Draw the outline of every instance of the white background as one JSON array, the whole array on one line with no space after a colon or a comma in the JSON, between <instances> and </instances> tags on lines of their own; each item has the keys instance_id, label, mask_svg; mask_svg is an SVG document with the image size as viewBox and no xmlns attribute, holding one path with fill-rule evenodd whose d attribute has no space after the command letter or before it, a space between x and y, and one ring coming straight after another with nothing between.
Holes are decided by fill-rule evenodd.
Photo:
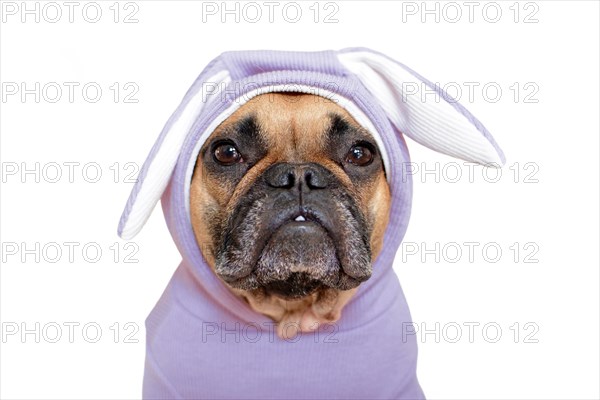
<instances>
[{"instance_id":1,"label":"white background","mask_svg":"<svg viewBox=\"0 0 600 400\"><path fill-rule=\"evenodd\" d=\"M23 24L21 2L12 3L18 10L3 2L0 78L4 86L1 108L2 209L3 264L1 268L1 397L6 398L140 398L144 356L144 321L180 260L158 208L130 248L116 236L117 222L132 185L125 180L127 162L141 165L160 130L202 68L222 51L248 49L316 50L366 46L388 54L433 81L463 88L461 102L487 126L507 154L507 164L496 184L482 179L483 168L476 168L473 183L465 176L454 184L432 175L416 175L413 214L404 243L449 250L445 257L398 254L395 265L417 326L439 332L420 337L418 376L429 398L599 398L598 136L599 10L598 2L498 2L484 10L485 2L478 3L469 22L469 10L464 3L438 3L439 23L434 14L422 16L422 2L336 2L334 7L320 4L316 23L313 2L298 3L303 15L296 24L282 16L283 1L275 10L272 24L262 1L262 19L254 24L234 15L204 15L201 2L139 1L127 6L120 2L117 24L112 1L98 3L103 13L98 23L87 22L81 14L86 2L78 3L70 23L67 6L58 1L63 18L52 24L56 11L39 2L40 21L28 14ZM442 167L454 161L409 141L413 162ZM55 82L64 89L60 101L50 103L55 94L50 84L37 103L34 95L6 94L23 81L29 89ZM83 97L81 88L92 81L104 90L95 104ZM126 83L137 85L136 103L125 103ZM454 255L447 243L458 243L464 252L460 260L451 262ZM479 242L471 263L464 242ZM72 103L63 82L77 82ZM33 168L39 162L40 174L22 175L22 167ZM496 102L494 90L481 93L485 84L503 90ZM22 328L34 330L39 322L39 339L33 332L22 337ZM76 242L72 261L64 242ZM497 246L503 251L497 262L489 260ZM135 11L136 23L123 23L125 16ZM465 82L477 82L472 100ZM94 325L102 328L102 336L94 344ZM22 253L23 247L33 250L39 242L39 255ZM76 323L71 344L66 323ZM466 323L476 323L471 344ZM324 23L325 16L335 10L335 23ZM72 183L65 162L75 163ZM62 178L53 184L57 164L61 166ZM493 247L485 259L481 248L489 242ZM124 262L136 245L135 263ZM455 344L456 326L462 327L462 336ZM96 169L98 165L103 176L93 184ZM62 327L62 336L54 343L57 325ZM246 18L254 18L255 9L246 8ZM87 6L87 19L94 19L94 9ZM93 262L97 246L103 251L97 262ZM115 104L113 83L121 88ZM457 7L463 18L453 24ZM503 330L495 344L495 326ZM494 24L496 7L503 13ZM515 99L515 81L520 91Z\"/></svg>"}]
</instances>

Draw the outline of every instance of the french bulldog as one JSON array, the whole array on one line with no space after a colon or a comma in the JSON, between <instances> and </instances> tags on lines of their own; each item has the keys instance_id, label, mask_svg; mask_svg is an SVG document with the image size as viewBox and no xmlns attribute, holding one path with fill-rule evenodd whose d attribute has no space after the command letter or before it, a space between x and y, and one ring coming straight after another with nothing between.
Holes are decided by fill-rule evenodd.
<instances>
[{"instance_id":1,"label":"french bulldog","mask_svg":"<svg viewBox=\"0 0 600 400\"><path fill-rule=\"evenodd\" d=\"M190 193L190 210L193 229L200 248L210 266L235 294L245 300L254 310L271 318L278 323L277 333L281 338L291 331L282 327L294 323L303 332L311 331L326 323L333 323L340 318L344 306L351 298L359 285L371 276L373 262L380 252L390 210L390 192L379 149L370 132L358 124L347 111L331 100L311 94L291 93L268 93L253 98L218 126L200 150L192 179Z\"/></svg>"},{"instance_id":2,"label":"french bulldog","mask_svg":"<svg viewBox=\"0 0 600 400\"><path fill-rule=\"evenodd\" d=\"M424 399L417 375L417 342L407 302L393 265L409 221L412 198L412 176L405 166L411 162L405 136L439 153L476 163L500 167L505 161L504 154L484 125L448 94L406 66L367 47L309 52L259 50L226 52L211 61L198 76L156 140L132 190L117 229L122 238L131 239L139 233L160 199L166 224L181 255L180 263L146 321L146 350L143 398L267 399L380 398Z\"/></svg>"}]
</instances>

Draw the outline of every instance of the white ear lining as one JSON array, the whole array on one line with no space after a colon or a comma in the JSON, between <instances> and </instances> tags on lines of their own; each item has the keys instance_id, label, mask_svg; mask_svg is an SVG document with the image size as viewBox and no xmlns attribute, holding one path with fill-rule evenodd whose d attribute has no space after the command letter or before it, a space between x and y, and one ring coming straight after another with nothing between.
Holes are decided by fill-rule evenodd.
<instances>
[{"instance_id":1,"label":"white ear lining","mask_svg":"<svg viewBox=\"0 0 600 400\"><path fill-rule=\"evenodd\" d=\"M175 166L185 139L192 126L204 108L221 94L222 89L231 81L228 71L221 71L207 79L184 107L179 116L169 127L164 128L168 130L163 133L163 140L152 159L146 162L150 162L142 182L138 182L139 190L129 211L125 211L122 217L122 222L119 236L127 240L133 238L143 227L167 186ZM207 92L205 83L210 83L211 90Z\"/></svg>"},{"instance_id":2,"label":"white ear lining","mask_svg":"<svg viewBox=\"0 0 600 400\"><path fill-rule=\"evenodd\" d=\"M427 87L425 82L400 65L379 54L363 51L340 53L338 57L341 63L358 77L365 86L376 98L391 122L399 131L419 143L435 151L468 161L490 166L500 166L504 164L504 157L501 151L470 121L451 104L440 96L421 96L421 92Z\"/></svg>"}]
</instances>

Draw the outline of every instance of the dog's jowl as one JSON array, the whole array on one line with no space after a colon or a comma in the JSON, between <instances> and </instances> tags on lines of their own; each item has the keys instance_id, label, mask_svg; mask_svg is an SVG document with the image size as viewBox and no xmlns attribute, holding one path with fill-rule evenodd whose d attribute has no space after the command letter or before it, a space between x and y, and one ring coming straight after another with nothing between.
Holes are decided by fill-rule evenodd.
<instances>
[{"instance_id":1,"label":"dog's jowl","mask_svg":"<svg viewBox=\"0 0 600 400\"><path fill-rule=\"evenodd\" d=\"M506 161L502 152L483 124L443 92L437 97L403 92L403 86L437 89L413 71L382 54L361 47L334 51L306 52L262 51L225 52L207 65L167 123L146 160L120 220L119 234L127 240L137 235L160 199L169 230L182 258L164 292L146 320L146 353L143 398L236 399L376 399L425 398L416 375L417 355L416 330L394 268L394 259L408 225L413 191L405 136L435 151L480 164L499 167ZM143 242L160 248L169 244Z\"/></svg>"}]
</instances>

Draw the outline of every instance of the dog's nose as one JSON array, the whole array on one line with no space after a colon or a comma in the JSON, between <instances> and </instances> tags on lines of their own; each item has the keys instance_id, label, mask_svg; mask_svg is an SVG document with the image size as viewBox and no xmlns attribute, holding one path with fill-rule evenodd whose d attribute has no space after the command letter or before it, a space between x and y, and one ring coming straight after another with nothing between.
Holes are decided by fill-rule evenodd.
<instances>
[{"instance_id":1,"label":"dog's nose","mask_svg":"<svg viewBox=\"0 0 600 400\"><path fill-rule=\"evenodd\" d=\"M288 189L297 188L300 190L315 189L325 189L330 183L330 177L331 173L323 167L314 163L295 164L289 163L278 163L270 167L264 174L265 179L268 185L274 188Z\"/></svg>"}]
</instances>

